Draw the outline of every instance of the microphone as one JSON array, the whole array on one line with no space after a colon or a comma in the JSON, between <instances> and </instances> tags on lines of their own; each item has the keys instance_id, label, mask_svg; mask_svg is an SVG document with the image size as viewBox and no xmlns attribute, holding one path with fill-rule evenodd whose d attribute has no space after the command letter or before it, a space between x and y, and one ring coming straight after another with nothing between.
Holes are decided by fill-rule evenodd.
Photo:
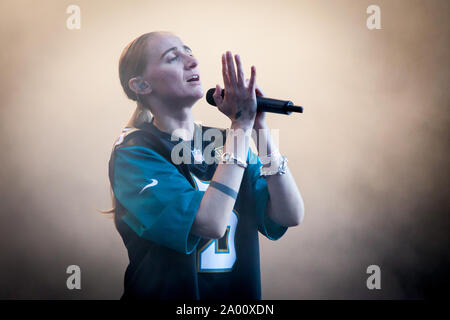
<instances>
[{"instance_id":1,"label":"microphone","mask_svg":"<svg viewBox=\"0 0 450 320\"><path fill-rule=\"evenodd\" d=\"M295 106L292 101L286 100L286 101L268 98L262 97L257 96L257 112L265 112L283 114L289 115L293 112L303 113L303 106ZM215 91L215 88L212 88L207 91L206 98L207 102L211 105L216 106L216 104L213 98L213 95ZM221 96L224 97L225 92L222 88Z\"/></svg>"}]
</instances>

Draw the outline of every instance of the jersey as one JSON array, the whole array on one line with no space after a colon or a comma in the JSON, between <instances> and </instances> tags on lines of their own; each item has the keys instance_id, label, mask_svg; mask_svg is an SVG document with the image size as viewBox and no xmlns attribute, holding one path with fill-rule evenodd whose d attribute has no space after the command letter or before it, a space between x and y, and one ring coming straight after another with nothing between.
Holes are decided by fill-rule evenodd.
<instances>
[{"instance_id":1,"label":"jersey","mask_svg":"<svg viewBox=\"0 0 450 320\"><path fill-rule=\"evenodd\" d=\"M204 159L200 162L196 154L191 152L191 163L174 164L170 154L179 143L186 143L186 150L194 150L195 139L190 141L179 139L172 141L171 135L158 129L151 120L135 128L125 128L114 146L109 163L109 176L116 203L115 225L121 236L128 251L129 263L125 273L123 299L186 299L190 300L261 299L261 286L258 231L271 240L278 240L288 229L272 221L266 212L266 205L270 197L265 179L258 174L262 163L250 149L247 158L248 166L245 170L236 201L228 222L225 234L221 239L208 239L197 236L190 232L197 211L217 167L217 163L207 164ZM195 138L211 128L195 123ZM201 140L201 154L212 142ZM224 144L226 140L226 130L219 129L222 134ZM216 148L211 154L215 157Z\"/></svg>"}]
</instances>

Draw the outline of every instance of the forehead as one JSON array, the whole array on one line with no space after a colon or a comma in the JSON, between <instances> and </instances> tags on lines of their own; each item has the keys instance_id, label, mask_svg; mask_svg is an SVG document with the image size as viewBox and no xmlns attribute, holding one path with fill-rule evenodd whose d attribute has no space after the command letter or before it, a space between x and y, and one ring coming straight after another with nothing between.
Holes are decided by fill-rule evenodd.
<instances>
[{"instance_id":1,"label":"forehead","mask_svg":"<svg viewBox=\"0 0 450 320\"><path fill-rule=\"evenodd\" d=\"M158 62L160 59L162 54L167 50L173 47L178 47L176 48L182 49L184 44L179 37L169 33L162 33L164 34L159 34L152 38L149 42L148 50L149 56L150 61L154 62Z\"/></svg>"}]
</instances>

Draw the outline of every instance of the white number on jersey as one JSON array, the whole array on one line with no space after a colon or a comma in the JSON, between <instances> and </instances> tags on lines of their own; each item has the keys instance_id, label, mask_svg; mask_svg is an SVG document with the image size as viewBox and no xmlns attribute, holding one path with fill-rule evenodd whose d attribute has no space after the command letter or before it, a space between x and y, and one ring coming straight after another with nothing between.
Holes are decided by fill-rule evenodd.
<instances>
[{"instance_id":1,"label":"white number on jersey","mask_svg":"<svg viewBox=\"0 0 450 320\"><path fill-rule=\"evenodd\" d=\"M198 272L226 272L231 270L236 260L236 253L234 240L235 238L235 233L238 221L238 216L233 209L230 217L225 235L220 239L212 239L205 244L198 252L197 260L198 268Z\"/></svg>"},{"instance_id":2,"label":"white number on jersey","mask_svg":"<svg viewBox=\"0 0 450 320\"><path fill-rule=\"evenodd\" d=\"M233 210L230 215L225 235L220 239L212 239L205 244L202 248L197 251L197 268L198 272L226 272L231 270L236 260L235 239L235 234L238 221L238 214ZM209 182L203 181L197 178L195 175L191 174L196 184L198 190L205 192L209 185Z\"/></svg>"}]
</instances>

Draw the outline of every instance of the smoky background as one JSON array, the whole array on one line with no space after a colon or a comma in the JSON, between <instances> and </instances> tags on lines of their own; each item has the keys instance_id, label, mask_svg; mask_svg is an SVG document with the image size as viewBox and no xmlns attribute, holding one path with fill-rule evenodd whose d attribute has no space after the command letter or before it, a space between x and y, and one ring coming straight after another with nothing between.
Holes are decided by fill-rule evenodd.
<instances>
[{"instance_id":1,"label":"smoky background","mask_svg":"<svg viewBox=\"0 0 450 320\"><path fill-rule=\"evenodd\" d=\"M107 168L112 145L136 107L122 93L117 70L119 56L125 45L142 33L158 30L169 30L180 36L198 58L204 91L222 82L220 56L227 50L240 54L248 76L251 64L257 67L257 82L268 97L291 100L304 107L304 113L287 116L268 114L267 119L270 128L279 130L279 149L289 160L289 166L305 201L305 221L275 242L260 237L263 299L406 299L441 298L448 283L449 253L449 76L450 2L442 0L350 1L198 1L189 2L133 1L6 1L0 3L1 42L0 177L1 212L0 299L117 299L121 295L127 259L127 252L111 218L96 211L111 206ZM228 127L230 121L202 99L193 108L195 119L209 126ZM66 8L73 3L81 8L81 30L66 29ZM371 263L381 267L381 290L368 290L366 269ZM366 8L373 3L381 8L381 30L368 30ZM81 290L68 290L66 268L73 263L81 268Z\"/></svg>"}]
</instances>

